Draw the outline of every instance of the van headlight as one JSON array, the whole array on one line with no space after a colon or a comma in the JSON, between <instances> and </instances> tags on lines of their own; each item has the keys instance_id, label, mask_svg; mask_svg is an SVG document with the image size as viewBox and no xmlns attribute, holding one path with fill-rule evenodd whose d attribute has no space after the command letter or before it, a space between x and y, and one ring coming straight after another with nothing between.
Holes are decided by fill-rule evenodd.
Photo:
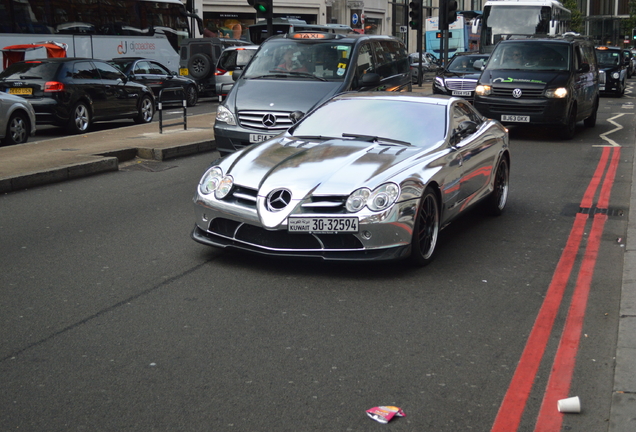
<instances>
[{"instance_id":1,"label":"van headlight","mask_svg":"<svg viewBox=\"0 0 636 432\"><path fill-rule=\"evenodd\" d=\"M554 89L549 89L545 91L545 96L548 98L564 98L568 95L568 91L565 87L562 87Z\"/></svg>"},{"instance_id":2,"label":"van headlight","mask_svg":"<svg viewBox=\"0 0 636 432\"><path fill-rule=\"evenodd\" d=\"M229 109L222 105L219 105L217 109L216 117L216 121L225 123L229 125L236 125L236 121L234 116L233 114Z\"/></svg>"},{"instance_id":3,"label":"van headlight","mask_svg":"<svg viewBox=\"0 0 636 432\"><path fill-rule=\"evenodd\" d=\"M475 90L475 94L481 96L486 96L491 94L492 90L491 86L489 85L477 85Z\"/></svg>"}]
</instances>

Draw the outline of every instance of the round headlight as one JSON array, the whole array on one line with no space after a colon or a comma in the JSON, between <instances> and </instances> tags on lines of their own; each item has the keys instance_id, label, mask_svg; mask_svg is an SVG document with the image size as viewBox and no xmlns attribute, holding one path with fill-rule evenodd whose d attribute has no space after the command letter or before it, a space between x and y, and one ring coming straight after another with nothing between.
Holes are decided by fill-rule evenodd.
<instances>
[{"instance_id":1,"label":"round headlight","mask_svg":"<svg viewBox=\"0 0 636 432\"><path fill-rule=\"evenodd\" d=\"M380 211L384 210L392 205L395 201L399 195L399 188L396 184L392 183L389 183L382 185L373 191L368 200L367 205L372 211Z\"/></svg>"},{"instance_id":2,"label":"round headlight","mask_svg":"<svg viewBox=\"0 0 636 432\"><path fill-rule=\"evenodd\" d=\"M612 78L617 79L621 76L620 75L618 72L613 72L612 74Z\"/></svg>"},{"instance_id":3,"label":"round headlight","mask_svg":"<svg viewBox=\"0 0 636 432\"><path fill-rule=\"evenodd\" d=\"M346 208L348 212L357 212L364 208L367 202L368 196L369 198L370 193L369 189L365 188L361 188L353 192L348 198L346 204Z\"/></svg>"},{"instance_id":4,"label":"round headlight","mask_svg":"<svg viewBox=\"0 0 636 432\"><path fill-rule=\"evenodd\" d=\"M223 177L223 171L218 167L213 167L206 172L203 176L199 184L199 189L202 194L207 195L215 191L218 187Z\"/></svg>"},{"instance_id":5,"label":"round headlight","mask_svg":"<svg viewBox=\"0 0 636 432\"><path fill-rule=\"evenodd\" d=\"M222 199L231 191L233 184L233 177L229 175L228 175L224 177L223 177L218 186L215 193L215 197L218 199Z\"/></svg>"},{"instance_id":6,"label":"round headlight","mask_svg":"<svg viewBox=\"0 0 636 432\"><path fill-rule=\"evenodd\" d=\"M222 122L225 123L229 125L236 125L236 121L233 114L232 113L229 109L222 105L219 105L217 109L216 117L216 121Z\"/></svg>"}]
</instances>

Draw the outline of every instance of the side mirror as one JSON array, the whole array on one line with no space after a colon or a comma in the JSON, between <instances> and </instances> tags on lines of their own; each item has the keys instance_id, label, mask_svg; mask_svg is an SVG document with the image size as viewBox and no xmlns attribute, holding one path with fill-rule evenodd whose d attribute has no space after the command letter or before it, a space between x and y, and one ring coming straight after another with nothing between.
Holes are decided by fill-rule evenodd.
<instances>
[{"instance_id":1,"label":"side mirror","mask_svg":"<svg viewBox=\"0 0 636 432\"><path fill-rule=\"evenodd\" d=\"M379 75L376 73L367 73L362 76L362 78L361 83L362 87L374 87L379 85L381 80Z\"/></svg>"},{"instance_id":2,"label":"side mirror","mask_svg":"<svg viewBox=\"0 0 636 432\"><path fill-rule=\"evenodd\" d=\"M484 60L482 59L478 59L480 60L476 60L473 64L473 68L476 70L482 70L484 66Z\"/></svg>"},{"instance_id":3,"label":"side mirror","mask_svg":"<svg viewBox=\"0 0 636 432\"><path fill-rule=\"evenodd\" d=\"M241 70L236 70L232 72L232 78L235 83L238 79L239 79L242 74L243 71Z\"/></svg>"},{"instance_id":4,"label":"side mirror","mask_svg":"<svg viewBox=\"0 0 636 432\"><path fill-rule=\"evenodd\" d=\"M473 121L467 120L460 123L457 128L453 134L453 138L460 140L471 134L475 133L477 130L477 124Z\"/></svg>"}]
</instances>

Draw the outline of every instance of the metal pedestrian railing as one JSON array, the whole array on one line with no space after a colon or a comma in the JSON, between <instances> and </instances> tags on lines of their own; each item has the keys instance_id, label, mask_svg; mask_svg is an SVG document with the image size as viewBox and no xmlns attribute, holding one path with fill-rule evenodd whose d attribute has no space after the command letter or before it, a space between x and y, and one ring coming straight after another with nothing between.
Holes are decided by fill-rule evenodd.
<instances>
[{"instance_id":1,"label":"metal pedestrian railing","mask_svg":"<svg viewBox=\"0 0 636 432\"><path fill-rule=\"evenodd\" d=\"M159 113L159 123L160 133L163 133L163 129L167 127L182 125L184 126L184 130L187 130L187 105L184 87L173 87L171 88L165 88L160 91L158 97L158 104L157 109ZM183 111L183 121L167 124L163 124L163 108L174 108L182 105ZM164 92L170 94L176 94L177 96L171 98L166 95L166 100L164 100Z\"/></svg>"}]
</instances>

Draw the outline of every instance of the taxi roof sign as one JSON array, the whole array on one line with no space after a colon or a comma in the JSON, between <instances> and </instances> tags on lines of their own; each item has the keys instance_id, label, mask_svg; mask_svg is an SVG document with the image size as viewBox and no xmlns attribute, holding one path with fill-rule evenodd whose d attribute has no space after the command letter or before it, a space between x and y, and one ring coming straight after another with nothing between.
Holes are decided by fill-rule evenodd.
<instances>
[{"instance_id":1,"label":"taxi roof sign","mask_svg":"<svg viewBox=\"0 0 636 432\"><path fill-rule=\"evenodd\" d=\"M291 38L296 39L335 39L336 35L332 33L316 32L296 32L291 34Z\"/></svg>"}]
</instances>

